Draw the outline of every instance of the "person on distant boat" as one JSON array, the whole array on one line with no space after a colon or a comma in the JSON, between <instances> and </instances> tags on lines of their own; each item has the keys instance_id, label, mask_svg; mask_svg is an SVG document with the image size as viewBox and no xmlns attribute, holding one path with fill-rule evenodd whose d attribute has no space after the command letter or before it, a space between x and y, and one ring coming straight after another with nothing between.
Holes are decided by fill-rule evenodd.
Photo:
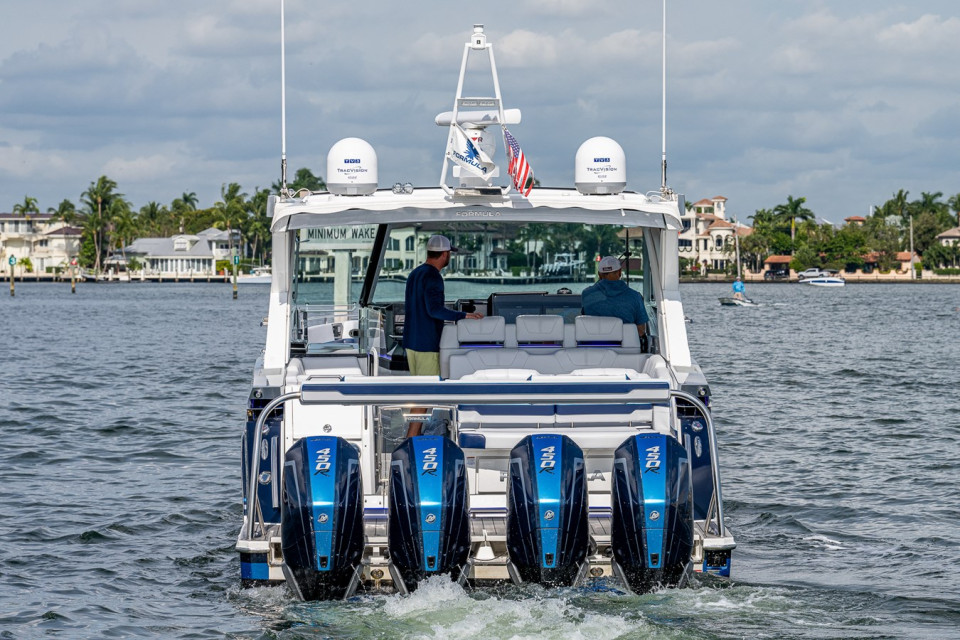
<instances>
[{"instance_id":1,"label":"person on distant boat","mask_svg":"<svg viewBox=\"0 0 960 640\"><path fill-rule=\"evenodd\" d=\"M582 306L584 314L595 316L610 316L620 318L624 323L636 325L640 338L646 336L646 326L649 320L641 294L629 287L627 283L621 280L622 267L620 262L616 257L608 256L601 259L598 265L598 282L582 291Z\"/></svg>"},{"instance_id":2,"label":"person on distant boat","mask_svg":"<svg viewBox=\"0 0 960 640\"><path fill-rule=\"evenodd\" d=\"M440 271L449 264L451 253L457 251L451 244L448 238L442 235L432 235L428 240L426 261L411 272L406 282L405 297L405 315L403 341L411 375L440 376L439 355L439 343L445 321L458 321L465 318L478 319L484 316L479 313L466 313L449 309L445 305L444 283ZM420 435L421 422L411 422L406 436ZM412 413L424 413L425 409L414 409Z\"/></svg>"},{"instance_id":3,"label":"person on distant boat","mask_svg":"<svg viewBox=\"0 0 960 640\"><path fill-rule=\"evenodd\" d=\"M740 277L737 277L733 283L732 287L733 291L733 297L738 300L743 300L744 296L745 286Z\"/></svg>"}]
</instances>

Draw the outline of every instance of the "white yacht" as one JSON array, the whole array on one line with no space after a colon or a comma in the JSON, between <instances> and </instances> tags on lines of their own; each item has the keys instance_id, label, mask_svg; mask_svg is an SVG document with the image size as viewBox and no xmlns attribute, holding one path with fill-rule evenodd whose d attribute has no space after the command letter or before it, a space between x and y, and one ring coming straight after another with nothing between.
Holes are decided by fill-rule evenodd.
<instances>
[{"instance_id":1,"label":"white yacht","mask_svg":"<svg viewBox=\"0 0 960 640\"><path fill-rule=\"evenodd\" d=\"M520 124L519 110L503 108L492 47L479 25L467 41L453 110L435 118L450 136L439 186L379 188L374 148L356 137L338 142L328 155L328 192L271 197L273 268L265 349L255 365L242 446L243 518L236 546L244 586L286 582L301 599L340 599L362 590L411 591L424 578L441 573L461 582L508 581L563 586L607 578L636 592L684 584L695 571L729 577L735 540L725 524L710 387L689 349L679 287L678 235L684 198L666 188L646 195L626 190L623 149L607 137L589 139L574 156L576 179L572 188L527 188L496 155L496 141L509 143L505 127ZM549 293L544 286L520 284L505 292L481 283L446 282L447 306L485 316L445 325L440 342L440 376L409 376L402 340L405 316L403 279L379 280L381 270L409 269L403 251L422 261L425 237L442 232L456 242L480 222L495 227L505 238L531 223L609 225L642 242L642 276L629 282L643 295L650 320L646 340L620 318L583 315L578 293ZM491 97L460 94L470 56L487 56L493 80ZM424 435L405 437L410 422L422 423ZM332 267L333 283L310 277Z\"/></svg>"}]
</instances>

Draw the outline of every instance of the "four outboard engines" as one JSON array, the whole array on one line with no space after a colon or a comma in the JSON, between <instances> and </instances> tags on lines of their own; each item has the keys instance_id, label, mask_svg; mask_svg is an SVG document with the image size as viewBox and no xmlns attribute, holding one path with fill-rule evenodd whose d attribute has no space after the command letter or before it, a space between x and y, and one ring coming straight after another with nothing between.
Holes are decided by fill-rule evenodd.
<instances>
[{"instance_id":1,"label":"four outboard engines","mask_svg":"<svg viewBox=\"0 0 960 640\"><path fill-rule=\"evenodd\" d=\"M685 580L690 563L693 540L693 495L688 452L675 439L658 433L632 435L615 451L612 496L612 521L611 544L615 571L633 591L642 592L661 586L679 586Z\"/></svg>"},{"instance_id":2,"label":"four outboard engines","mask_svg":"<svg viewBox=\"0 0 960 640\"><path fill-rule=\"evenodd\" d=\"M419 581L431 575L449 573L456 579L464 580L470 547L470 530L466 471L463 451L448 438L441 436L416 436L406 440L393 452L390 472L388 542L391 575L398 590L404 593L415 588Z\"/></svg>"},{"instance_id":3,"label":"four outboard engines","mask_svg":"<svg viewBox=\"0 0 960 640\"><path fill-rule=\"evenodd\" d=\"M285 577L299 597L304 600L335 599L350 597L359 583L364 542L363 519L363 498L358 451L344 439L331 436L312 436L297 441L286 453L281 514L282 546Z\"/></svg>"},{"instance_id":4,"label":"four outboard engines","mask_svg":"<svg viewBox=\"0 0 960 640\"><path fill-rule=\"evenodd\" d=\"M347 598L354 593L361 579L364 544L363 497L358 449L340 437L314 436L300 439L286 452L281 509L283 570L288 583L302 600ZM662 586L681 586L688 575L693 541L694 499L689 451L672 437L657 433L640 433L625 440L615 452L612 481L611 551L614 572L634 591L643 592ZM507 569L514 582L536 582L547 586L576 585L588 574L588 550L595 547L590 535L586 470L583 451L570 437L556 434L527 435L510 453L507 493ZM448 437L418 436L406 440L393 452L389 477L388 526L389 570L395 586L403 594L415 589L418 582L431 575L448 574L462 583L470 572L471 541L466 470L463 451Z\"/></svg>"},{"instance_id":5,"label":"four outboard engines","mask_svg":"<svg viewBox=\"0 0 960 640\"><path fill-rule=\"evenodd\" d=\"M530 581L548 585L570 585L577 581L578 574L585 571L589 534L587 488L583 451L573 440L563 435L528 435L511 451L509 464L507 534L507 544L510 560L508 569L514 582Z\"/></svg>"}]
</instances>

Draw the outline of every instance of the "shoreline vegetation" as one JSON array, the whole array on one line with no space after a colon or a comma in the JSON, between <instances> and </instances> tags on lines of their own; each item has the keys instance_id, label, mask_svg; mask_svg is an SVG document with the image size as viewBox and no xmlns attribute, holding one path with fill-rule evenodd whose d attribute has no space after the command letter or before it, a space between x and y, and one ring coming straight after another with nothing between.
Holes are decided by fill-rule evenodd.
<instances>
[{"instance_id":1,"label":"shoreline vegetation","mask_svg":"<svg viewBox=\"0 0 960 640\"><path fill-rule=\"evenodd\" d=\"M849 282L870 281L902 281L902 268L896 254L913 248L920 260L916 267L925 283L943 278L960 282L960 242L942 245L936 236L960 225L960 192L943 202L943 192L923 193L919 199L909 200L909 192L901 189L885 202L872 208L869 217L849 216L841 227L818 219L803 197L787 196L787 202L746 216L754 224L739 234L740 261L747 282L762 277L766 260L773 255L791 256L789 267L795 273L811 267L837 269ZM141 269L135 258L126 259L124 248L140 237L169 237L179 233L193 234L211 227L229 231L231 254L236 240L242 264L270 264L270 220L267 216L268 197L282 188L278 180L268 189L254 188L251 196L236 182L221 185L220 199L207 208L200 208L196 192L185 192L167 205L152 200L138 209L118 191L118 183L102 175L81 194L78 206L68 199L47 210L52 219L82 229L78 265L99 274L110 255L122 255L132 273ZM587 228L577 224L531 224L525 234L508 243L508 268L515 269L543 263L543 255L575 251L587 256L616 255L622 251L622 241L610 227ZM696 261L681 256L681 277L686 281L710 281L714 276L731 277L736 273L734 242L730 241L722 250L730 258L726 268L717 273L698 274ZM326 190L325 181L307 168L299 168L288 188L290 192ZM13 214L27 215L40 212L37 199L26 195L23 202L13 206ZM32 276L30 265L23 264L26 278Z\"/></svg>"}]
</instances>

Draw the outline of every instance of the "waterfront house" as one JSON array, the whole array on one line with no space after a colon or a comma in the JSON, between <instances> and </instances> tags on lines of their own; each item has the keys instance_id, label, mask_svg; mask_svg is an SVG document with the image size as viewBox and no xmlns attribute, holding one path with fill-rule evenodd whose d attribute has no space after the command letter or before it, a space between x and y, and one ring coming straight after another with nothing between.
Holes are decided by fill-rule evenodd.
<instances>
[{"instance_id":1,"label":"waterfront house","mask_svg":"<svg viewBox=\"0 0 960 640\"><path fill-rule=\"evenodd\" d=\"M135 257L141 264L145 274L165 276L211 275L216 273L216 261L231 259L230 238L227 231L210 228L195 234L179 234L166 238L139 238L123 249L121 258L115 254L108 262L112 261L118 264ZM234 229L234 248L238 245L239 233Z\"/></svg>"},{"instance_id":2,"label":"waterfront house","mask_svg":"<svg viewBox=\"0 0 960 640\"><path fill-rule=\"evenodd\" d=\"M18 262L27 259L31 262L34 273L50 273L66 268L79 253L82 231L78 228L70 226L60 221L53 221L53 214L33 213L22 214L0 213L0 253L5 265L10 256L14 257Z\"/></svg>"},{"instance_id":3,"label":"waterfront house","mask_svg":"<svg viewBox=\"0 0 960 640\"><path fill-rule=\"evenodd\" d=\"M693 260L703 271L724 269L735 260L734 240L736 235L742 238L752 231L750 227L730 220L726 211L727 198L719 196L707 199L703 199L693 204L682 213L681 220L683 226L678 239L679 257Z\"/></svg>"},{"instance_id":4,"label":"waterfront house","mask_svg":"<svg viewBox=\"0 0 960 640\"><path fill-rule=\"evenodd\" d=\"M937 241L944 246L955 246L960 244L960 226L959 226L943 232L936 236Z\"/></svg>"}]
</instances>

